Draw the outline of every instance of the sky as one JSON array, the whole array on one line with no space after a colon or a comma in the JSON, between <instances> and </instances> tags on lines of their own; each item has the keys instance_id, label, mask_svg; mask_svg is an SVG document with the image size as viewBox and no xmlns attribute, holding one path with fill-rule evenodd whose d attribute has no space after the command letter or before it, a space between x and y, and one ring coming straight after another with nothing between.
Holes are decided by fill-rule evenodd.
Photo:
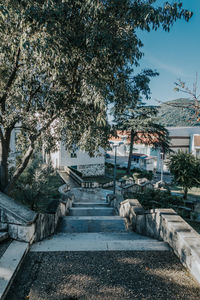
<instances>
[{"instance_id":1,"label":"sky","mask_svg":"<svg viewBox=\"0 0 200 300\"><path fill-rule=\"evenodd\" d=\"M169 32L165 32L161 29L155 31L151 31L150 33L142 31L138 32L138 35L144 45L142 49L144 56L140 62L140 68L136 69L136 73L145 68L149 68L156 70L160 73L159 77L151 79L150 87L152 92L151 99L147 101L149 105L159 105L159 101L163 102L187 96L186 94L177 92L174 91L174 83L179 79L187 83L188 86L191 90L196 77L197 72L199 80L198 79L199 92L200 90L200 0L182 0L184 8L191 10L194 14L190 21L178 20L173 26ZM159 3L165 3L166 1L159 0ZM168 0L171 4L174 1Z\"/></svg>"}]
</instances>

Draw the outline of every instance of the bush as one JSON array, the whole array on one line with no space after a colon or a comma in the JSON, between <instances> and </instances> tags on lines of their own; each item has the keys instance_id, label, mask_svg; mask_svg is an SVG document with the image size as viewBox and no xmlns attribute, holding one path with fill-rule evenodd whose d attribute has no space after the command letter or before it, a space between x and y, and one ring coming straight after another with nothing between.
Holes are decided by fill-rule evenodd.
<instances>
[{"instance_id":1,"label":"bush","mask_svg":"<svg viewBox=\"0 0 200 300\"><path fill-rule=\"evenodd\" d=\"M145 209L164 208L174 208L175 206L182 205L184 204L183 199L176 196L173 196L170 192L170 191L150 190L147 191L143 193L134 193L128 195L128 197L138 199L141 204Z\"/></svg>"},{"instance_id":2,"label":"bush","mask_svg":"<svg viewBox=\"0 0 200 300\"><path fill-rule=\"evenodd\" d=\"M188 189L193 188L191 187L199 186L200 184L199 180L200 176L200 160L195 158L192 154L180 151L176 153L171 155L169 163L168 162L169 169L174 178L174 182L179 185L183 187L184 191L184 198L187 199Z\"/></svg>"},{"instance_id":3,"label":"bush","mask_svg":"<svg viewBox=\"0 0 200 300\"><path fill-rule=\"evenodd\" d=\"M136 170L138 171L133 173L133 178L135 179L142 178L146 178L151 181L153 178L153 172L151 171L147 171L138 169Z\"/></svg>"},{"instance_id":4,"label":"bush","mask_svg":"<svg viewBox=\"0 0 200 300\"><path fill-rule=\"evenodd\" d=\"M14 189L11 196L20 202L34 210L47 212L47 208L50 202L54 200L59 200L60 196L58 189L63 183L62 179L60 177L52 167L51 165L44 165L42 162L41 157L35 156L30 162L27 168L22 174L18 180Z\"/></svg>"}]
</instances>

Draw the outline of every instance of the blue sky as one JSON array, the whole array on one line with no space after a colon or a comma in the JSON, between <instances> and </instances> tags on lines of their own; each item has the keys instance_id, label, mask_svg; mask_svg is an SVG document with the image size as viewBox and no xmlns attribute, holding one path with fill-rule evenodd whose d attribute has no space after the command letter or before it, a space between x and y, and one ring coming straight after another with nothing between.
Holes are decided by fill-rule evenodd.
<instances>
[{"instance_id":1,"label":"blue sky","mask_svg":"<svg viewBox=\"0 0 200 300\"><path fill-rule=\"evenodd\" d=\"M139 32L138 34L144 45L142 49L144 56L140 62L140 69L147 68L155 69L160 73L159 77L152 79L150 86L152 94L152 99L148 100L148 104L159 104L156 100L165 101L187 96L185 94L174 92L174 83L179 78L188 83L188 85L191 89L197 72L199 75L199 92L200 90L200 0L183 0L184 8L191 10L194 14L192 18L188 23L183 20L179 20L174 24L169 33L165 32L161 29L153 32ZM160 3L165 3L166 1L159 0Z\"/></svg>"}]
</instances>

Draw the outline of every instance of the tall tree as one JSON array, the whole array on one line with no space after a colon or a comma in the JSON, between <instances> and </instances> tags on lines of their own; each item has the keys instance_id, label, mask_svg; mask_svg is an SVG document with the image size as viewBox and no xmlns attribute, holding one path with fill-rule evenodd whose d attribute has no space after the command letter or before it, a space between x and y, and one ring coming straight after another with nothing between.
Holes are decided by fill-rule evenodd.
<instances>
[{"instance_id":1,"label":"tall tree","mask_svg":"<svg viewBox=\"0 0 200 300\"><path fill-rule=\"evenodd\" d=\"M169 163L169 169L174 178L175 183L183 187L184 191L184 199L187 199L188 191L188 189L197 186L199 186L200 183L198 179L199 179L200 175L200 163L192 154L184 152L179 151L179 152L172 155L171 155Z\"/></svg>"},{"instance_id":2,"label":"tall tree","mask_svg":"<svg viewBox=\"0 0 200 300\"><path fill-rule=\"evenodd\" d=\"M169 137L167 129L163 126L159 124L159 120L156 118L157 110L155 107L141 106L137 106L139 107L133 109L129 108L122 114L116 119L117 123L117 128L128 131L128 136L130 140L129 156L128 158L127 173L130 174L132 158L134 143L140 142L145 145L150 145L156 148L160 148L163 152L167 152L169 149Z\"/></svg>"},{"instance_id":3,"label":"tall tree","mask_svg":"<svg viewBox=\"0 0 200 300\"><path fill-rule=\"evenodd\" d=\"M2 150L1 161L1 191L9 193L18 178L26 167L37 144L41 142L47 147L55 146L56 142L62 138L68 147L75 143L93 153L100 145L105 145L107 138L104 133L105 127L107 131L106 109L109 102L114 102L119 111L125 102L131 101L133 93L131 75L134 67L142 56L140 48L142 43L136 34L137 29L150 31L162 26L164 30L169 30L175 21L182 18L188 21L193 14L182 8L182 4L178 2L171 4L167 3L162 7L156 6L157 0L138 1L126 0L84 0L80 1L68 0L0 0L0 30L1 52L0 81L0 137ZM16 127L20 127L21 133L28 144L20 164L11 178L8 177L8 168L9 148L12 130Z\"/></svg>"}]
</instances>

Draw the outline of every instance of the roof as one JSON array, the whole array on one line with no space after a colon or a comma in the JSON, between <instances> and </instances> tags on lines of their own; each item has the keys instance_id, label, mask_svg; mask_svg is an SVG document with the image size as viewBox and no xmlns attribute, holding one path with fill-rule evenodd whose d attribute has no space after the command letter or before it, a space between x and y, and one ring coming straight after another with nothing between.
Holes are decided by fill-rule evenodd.
<instances>
[{"instance_id":1,"label":"roof","mask_svg":"<svg viewBox=\"0 0 200 300\"><path fill-rule=\"evenodd\" d=\"M153 144L158 142L158 134L156 133L150 133L139 131L138 130L137 135L134 140L134 144L140 144L153 145ZM124 143L124 137L126 141L125 142L129 144L131 140L131 131L129 130L126 131L126 130L123 131L117 130L117 137L111 136L110 135L109 141L113 141L118 142L123 141Z\"/></svg>"},{"instance_id":2,"label":"roof","mask_svg":"<svg viewBox=\"0 0 200 300\"><path fill-rule=\"evenodd\" d=\"M137 158L144 159L148 156L145 154L137 153L133 153L132 156L132 158Z\"/></svg>"}]
</instances>

